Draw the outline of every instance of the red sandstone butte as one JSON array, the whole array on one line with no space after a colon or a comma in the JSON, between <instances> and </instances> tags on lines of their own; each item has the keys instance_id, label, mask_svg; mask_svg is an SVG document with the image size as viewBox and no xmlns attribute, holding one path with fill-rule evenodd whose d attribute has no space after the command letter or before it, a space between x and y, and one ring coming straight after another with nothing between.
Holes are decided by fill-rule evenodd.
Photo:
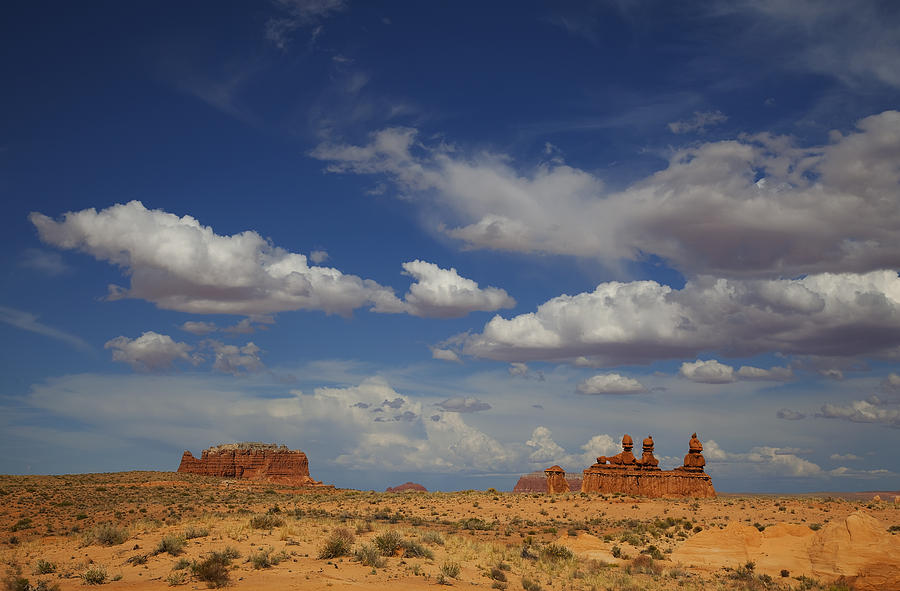
<instances>
[{"instance_id":1,"label":"red sandstone butte","mask_svg":"<svg viewBox=\"0 0 900 591\"><path fill-rule=\"evenodd\" d=\"M613 457L599 456L596 463L583 471L582 492L591 493L607 493L618 492L648 497L689 497L714 498L716 494L709 476L704 472L705 460L702 455L702 445L694 432L689 443L689 452L685 457L683 465L670 471L662 471L658 466L658 461L653 455L654 442L649 435L643 442L643 456L639 459L632 454L633 440L627 433L622 439L623 451Z\"/></svg>"},{"instance_id":2,"label":"red sandstone butte","mask_svg":"<svg viewBox=\"0 0 900 591\"><path fill-rule=\"evenodd\" d=\"M296 486L321 486L321 482L313 480L309 475L308 458L303 451L289 449L283 445L245 442L215 446L203 450L200 459L195 458L190 451L185 451L177 471L181 473L259 481Z\"/></svg>"},{"instance_id":3,"label":"red sandstone butte","mask_svg":"<svg viewBox=\"0 0 900 591\"><path fill-rule=\"evenodd\" d=\"M409 482L404 483L395 487L388 487L385 492L391 493L408 492L428 492L426 488L422 485L417 483Z\"/></svg>"},{"instance_id":4,"label":"red sandstone butte","mask_svg":"<svg viewBox=\"0 0 900 591\"><path fill-rule=\"evenodd\" d=\"M552 494L570 492L570 488L565 476L565 472L559 465L555 465L544 471L547 479L547 493Z\"/></svg>"},{"instance_id":5,"label":"red sandstone butte","mask_svg":"<svg viewBox=\"0 0 900 591\"><path fill-rule=\"evenodd\" d=\"M547 478L544 472L533 472L520 477L513 489L513 493L548 493ZM582 478L579 476L566 475L565 479L569 485L569 489L573 491L580 491L582 487Z\"/></svg>"}]
</instances>

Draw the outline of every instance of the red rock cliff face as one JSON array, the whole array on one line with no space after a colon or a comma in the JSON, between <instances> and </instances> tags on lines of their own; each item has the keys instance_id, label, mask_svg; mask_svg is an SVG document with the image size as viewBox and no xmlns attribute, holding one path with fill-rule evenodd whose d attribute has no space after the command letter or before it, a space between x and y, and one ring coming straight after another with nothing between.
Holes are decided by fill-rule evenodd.
<instances>
[{"instance_id":1,"label":"red rock cliff face","mask_svg":"<svg viewBox=\"0 0 900 591\"><path fill-rule=\"evenodd\" d=\"M298 486L322 485L309 476L308 457L300 450L290 450L285 446L277 446L273 444L242 443L221 445L203 450L200 460L196 458L188 451L184 451L178 472L220 477L261 481Z\"/></svg>"},{"instance_id":2,"label":"red rock cliff face","mask_svg":"<svg viewBox=\"0 0 900 591\"><path fill-rule=\"evenodd\" d=\"M513 490L514 493L547 493L547 476L542 472L533 472L520 477ZM571 491L580 491L582 487L582 477L572 476L567 474L565 477Z\"/></svg>"}]
</instances>

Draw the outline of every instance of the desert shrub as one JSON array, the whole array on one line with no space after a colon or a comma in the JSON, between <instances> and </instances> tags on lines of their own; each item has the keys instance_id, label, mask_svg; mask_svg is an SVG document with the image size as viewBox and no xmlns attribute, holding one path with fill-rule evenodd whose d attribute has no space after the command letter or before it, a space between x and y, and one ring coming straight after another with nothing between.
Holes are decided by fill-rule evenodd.
<instances>
[{"instance_id":1,"label":"desert shrub","mask_svg":"<svg viewBox=\"0 0 900 591\"><path fill-rule=\"evenodd\" d=\"M809 528L814 531L818 531L823 526L819 523L811 523L810 525L809 523Z\"/></svg>"},{"instance_id":2,"label":"desert shrub","mask_svg":"<svg viewBox=\"0 0 900 591\"><path fill-rule=\"evenodd\" d=\"M173 571L166 577L166 581L169 586L175 586L183 584L186 582L186 577L184 571Z\"/></svg>"},{"instance_id":3,"label":"desert shrub","mask_svg":"<svg viewBox=\"0 0 900 591\"><path fill-rule=\"evenodd\" d=\"M356 523L356 534L360 535L364 533L368 533L373 531L373 525L371 521L365 520L367 521L360 521Z\"/></svg>"},{"instance_id":4,"label":"desert shrub","mask_svg":"<svg viewBox=\"0 0 900 591\"><path fill-rule=\"evenodd\" d=\"M551 543L542 547L539 552L540 558L546 561L551 562L570 559L574 557L573 551L560 544Z\"/></svg>"},{"instance_id":5,"label":"desert shrub","mask_svg":"<svg viewBox=\"0 0 900 591\"><path fill-rule=\"evenodd\" d=\"M188 526L183 533L183 537L188 540L203 537L209 536L209 529L205 527L199 526Z\"/></svg>"},{"instance_id":6,"label":"desert shrub","mask_svg":"<svg viewBox=\"0 0 900 591\"><path fill-rule=\"evenodd\" d=\"M184 537L180 535L170 534L163 537L155 548L154 553L155 554L167 553L173 556L176 556L182 552L186 542Z\"/></svg>"},{"instance_id":7,"label":"desert shrub","mask_svg":"<svg viewBox=\"0 0 900 591\"><path fill-rule=\"evenodd\" d=\"M121 544L125 542L128 538L128 532L123 528L119 528L110 523L104 523L96 526L86 533L84 539L84 545L98 544L109 546Z\"/></svg>"},{"instance_id":8,"label":"desert shrub","mask_svg":"<svg viewBox=\"0 0 900 591\"><path fill-rule=\"evenodd\" d=\"M421 541L427 544L438 545L444 545L444 539L440 532L434 531L425 531L420 537Z\"/></svg>"},{"instance_id":9,"label":"desert shrub","mask_svg":"<svg viewBox=\"0 0 900 591\"><path fill-rule=\"evenodd\" d=\"M173 566L173 570L177 571L186 569L191 566L191 561L186 558L180 558Z\"/></svg>"},{"instance_id":10,"label":"desert shrub","mask_svg":"<svg viewBox=\"0 0 900 591\"><path fill-rule=\"evenodd\" d=\"M255 569L261 569L270 567L278 564L287 557L284 552L274 553L272 548L267 548L249 556L248 560Z\"/></svg>"},{"instance_id":11,"label":"desert shrub","mask_svg":"<svg viewBox=\"0 0 900 591\"><path fill-rule=\"evenodd\" d=\"M489 575L491 579L502 582L506 582L507 578L505 574L501 568L497 567L492 567Z\"/></svg>"},{"instance_id":12,"label":"desert shrub","mask_svg":"<svg viewBox=\"0 0 900 591\"><path fill-rule=\"evenodd\" d=\"M786 578L790 576L790 574L789 570L785 569L783 569L780 571L780 575L782 578Z\"/></svg>"},{"instance_id":13,"label":"desert shrub","mask_svg":"<svg viewBox=\"0 0 900 591\"><path fill-rule=\"evenodd\" d=\"M611 551L612 556L616 558L620 558L622 557L622 553L621 549L618 545L614 545Z\"/></svg>"},{"instance_id":14,"label":"desert shrub","mask_svg":"<svg viewBox=\"0 0 900 591\"><path fill-rule=\"evenodd\" d=\"M199 562L195 562L191 567L192 573L200 580L206 582L209 587L223 587L229 583L229 577L228 566L231 560L223 553L214 551L211 555Z\"/></svg>"},{"instance_id":15,"label":"desert shrub","mask_svg":"<svg viewBox=\"0 0 900 591\"><path fill-rule=\"evenodd\" d=\"M84 583L90 585L97 585L105 583L107 578L107 573L105 567L98 565L93 565L83 572L80 576Z\"/></svg>"},{"instance_id":16,"label":"desert shrub","mask_svg":"<svg viewBox=\"0 0 900 591\"><path fill-rule=\"evenodd\" d=\"M393 556L400 549L402 541L402 537L400 533L394 530L390 530L379 535L374 538L375 545L383 556Z\"/></svg>"},{"instance_id":17,"label":"desert shrub","mask_svg":"<svg viewBox=\"0 0 900 591\"><path fill-rule=\"evenodd\" d=\"M479 518L473 517L464 519L459 522L459 528L467 530L493 530L494 525Z\"/></svg>"},{"instance_id":18,"label":"desert shrub","mask_svg":"<svg viewBox=\"0 0 900 591\"><path fill-rule=\"evenodd\" d=\"M353 534L348 528L336 528L319 551L318 559L330 559L350 554L350 551L355 539Z\"/></svg>"},{"instance_id":19,"label":"desert shrub","mask_svg":"<svg viewBox=\"0 0 900 591\"><path fill-rule=\"evenodd\" d=\"M432 559L434 555L432 551L417 541L411 540L404 540L400 543L405 557L422 557Z\"/></svg>"},{"instance_id":20,"label":"desert shrub","mask_svg":"<svg viewBox=\"0 0 900 591\"><path fill-rule=\"evenodd\" d=\"M271 529L285 525L282 518L272 514L255 515L250 521L250 526L255 529Z\"/></svg>"},{"instance_id":21,"label":"desert shrub","mask_svg":"<svg viewBox=\"0 0 900 591\"><path fill-rule=\"evenodd\" d=\"M363 565L375 568L379 568L383 567L386 561L382 556L378 548L370 544L364 544L357 548L354 554L355 558Z\"/></svg>"},{"instance_id":22,"label":"desert shrub","mask_svg":"<svg viewBox=\"0 0 900 591\"><path fill-rule=\"evenodd\" d=\"M657 560L663 560L666 558L661 551L654 545L648 545L645 549L641 550L641 554L649 555L652 559Z\"/></svg>"},{"instance_id":23,"label":"desert shrub","mask_svg":"<svg viewBox=\"0 0 900 591\"><path fill-rule=\"evenodd\" d=\"M15 570L10 570L7 574L3 581L5 591L29 591L30 587L30 582L28 578L22 576L17 566Z\"/></svg>"},{"instance_id":24,"label":"desert shrub","mask_svg":"<svg viewBox=\"0 0 900 591\"><path fill-rule=\"evenodd\" d=\"M126 560L126 564L137 565L146 564L148 560L149 556L148 554L138 554L133 556Z\"/></svg>"},{"instance_id":25,"label":"desert shrub","mask_svg":"<svg viewBox=\"0 0 900 591\"><path fill-rule=\"evenodd\" d=\"M631 574L650 574L657 575L662 572L662 567L655 563L654 559L645 554L640 554L633 559L626 570Z\"/></svg>"},{"instance_id":26,"label":"desert shrub","mask_svg":"<svg viewBox=\"0 0 900 591\"><path fill-rule=\"evenodd\" d=\"M461 571L461 565L457 562L450 561L442 564L440 568L440 573L448 577L454 578L458 578Z\"/></svg>"},{"instance_id":27,"label":"desert shrub","mask_svg":"<svg viewBox=\"0 0 900 591\"><path fill-rule=\"evenodd\" d=\"M38 559L35 565L33 573L39 575L55 573L56 569L56 565L53 563L44 559Z\"/></svg>"},{"instance_id":28,"label":"desert shrub","mask_svg":"<svg viewBox=\"0 0 900 591\"><path fill-rule=\"evenodd\" d=\"M527 578L522 578L522 586L525 591L542 591L542 587L538 583Z\"/></svg>"}]
</instances>

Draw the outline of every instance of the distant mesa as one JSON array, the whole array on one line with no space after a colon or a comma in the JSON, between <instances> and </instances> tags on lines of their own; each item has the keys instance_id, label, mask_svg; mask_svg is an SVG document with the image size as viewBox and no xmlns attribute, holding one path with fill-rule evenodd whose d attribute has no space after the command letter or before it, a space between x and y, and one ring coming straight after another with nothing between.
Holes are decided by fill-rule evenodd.
<instances>
[{"instance_id":1,"label":"distant mesa","mask_svg":"<svg viewBox=\"0 0 900 591\"><path fill-rule=\"evenodd\" d=\"M219 445L204 449L199 459L195 458L190 451L185 451L177 471L181 473L275 483L293 486L326 486L310 477L308 459L305 453L299 450L292 450L283 445L254 442L244 442Z\"/></svg>"},{"instance_id":2,"label":"distant mesa","mask_svg":"<svg viewBox=\"0 0 900 591\"><path fill-rule=\"evenodd\" d=\"M409 492L428 492L426 488L422 485L417 483L411 482L406 482L406 483L393 487L386 488L386 492L390 493Z\"/></svg>"},{"instance_id":3,"label":"distant mesa","mask_svg":"<svg viewBox=\"0 0 900 591\"><path fill-rule=\"evenodd\" d=\"M599 456L595 464L584 470L578 486L573 486L573 481L560 466L552 466L544 471L543 483L538 483L539 473L534 473L521 477L513 492L544 492L552 494L577 490L587 493L622 493L648 497L685 497L714 498L716 494L708 474L704 472L705 460L702 455L702 444L694 433L689 442L689 451L682 466L666 472L658 468L659 461L654 455L654 442L650 435L642 441L642 455L638 459L633 453L634 441L627 433L622 440L623 451L611 457Z\"/></svg>"}]
</instances>

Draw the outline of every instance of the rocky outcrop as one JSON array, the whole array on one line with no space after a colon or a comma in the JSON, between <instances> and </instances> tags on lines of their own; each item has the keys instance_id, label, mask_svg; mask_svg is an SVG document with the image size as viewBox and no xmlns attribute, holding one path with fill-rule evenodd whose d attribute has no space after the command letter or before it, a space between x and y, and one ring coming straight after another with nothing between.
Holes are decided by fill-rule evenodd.
<instances>
[{"instance_id":1,"label":"rocky outcrop","mask_svg":"<svg viewBox=\"0 0 900 591\"><path fill-rule=\"evenodd\" d=\"M710 498L716 496L709 476L704 472L705 461L702 455L702 445L694 432L689 443L689 452L684 461L684 465L670 471L662 471L658 466L658 460L653 456L654 443L650 436L643 440L642 455L639 460L632 454L633 440L627 433L623 438L623 451L615 456L608 457L602 456L597 458L597 463L584 470L581 491L588 493L623 493L648 497L691 497Z\"/></svg>"},{"instance_id":2,"label":"rocky outcrop","mask_svg":"<svg viewBox=\"0 0 900 591\"><path fill-rule=\"evenodd\" d=\"M533 472L520 477L513 489L514 493L547 493L547 476L542 472ZM582 480L580 476L566 475L565 478L568 484L570 491L577 491L581 490Z\"/></svg>"},{"instance_id":3,"label":"rocky outcrop","mask_svg":"<svg viewBox=\"0 0 900 591\"><path fill-rule=\"evenodd\" d=\"M309 473L308 458L303 451L289 449L282 444L244 443L226 444L208 448L202 451L201 457L197 459L189 451L185 451L177 471L182 473L269 482L295 486L321 486L321 482L312 479Z\"/></svg>"},{"instance_id":4,"label":"rocky outcrop","mask_svg":"<svg viewBox=\"0 0 900 591\"><path fill-rule=\"evenodd\" d=\"M803 576L829 580L843 579L859 591L890 589L900 589L900 538L891 535L883 524L871 516L861 511L829 524L818 531L811 530L807 525L779 523L760 532L756 527L738 522L729 523L724 529L707 529L693 536L672 553L671 560L676 563L719 569L723 567L736 568L750 561L754 562L757 572L776 577L785 569L794 577Z\"/></svg>"},{"instance_id":5,"label":"rocky outcrop","mask_svg":"<svg viewBox=\"0 0 900 591\"><path fill-rule=\"evenodd\" d=\"M546 476L547 489L547 493L552 494L569 492L570 488L565 476L565 472L559 465L555 465L544 471Z\"/></svg>"},{"instance_id":6,"label":"rocky outcrop","mask_svg":"<svg viewBox=\"0 0 900 591\"><path fill-rule=\"evenodd\" d=\"M395 487L388 487L385 492L391 493L408 492L427 492L427 488L420 484L411 482L406 482L406 483L399 485Z\"/></svg>"}]
</instances>

